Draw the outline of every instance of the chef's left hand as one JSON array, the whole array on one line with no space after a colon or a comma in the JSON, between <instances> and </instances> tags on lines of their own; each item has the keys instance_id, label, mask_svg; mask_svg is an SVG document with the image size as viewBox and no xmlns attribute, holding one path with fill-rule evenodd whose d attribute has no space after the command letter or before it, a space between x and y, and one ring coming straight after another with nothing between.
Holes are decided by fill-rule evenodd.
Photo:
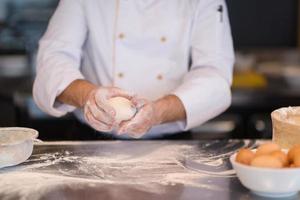
<instances>
[{"instance_id":1,"label":"chef's left hand","mask_svg":"<svg viewBox=\"0 0 300 200\"><path fill-rule=\"evenodd\" d=\"M143 136L146 132L150 130L152 126L159 124L159 120L156 111L154 102L144 99L136 97L132 98L132 103L137 107L138 111L134 118L129 121L121 123L120 127L118 130L118 134L125 134L125 133L134 138L139 138Z\"/></svg>"}]
</instances>

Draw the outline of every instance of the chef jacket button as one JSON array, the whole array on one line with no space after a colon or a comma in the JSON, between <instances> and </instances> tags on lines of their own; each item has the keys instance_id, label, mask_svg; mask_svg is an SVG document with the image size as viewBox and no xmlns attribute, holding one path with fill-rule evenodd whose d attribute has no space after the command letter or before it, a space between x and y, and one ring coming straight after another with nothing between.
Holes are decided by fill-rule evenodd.
<instances>
[{"instance_id":1,"label":"chef jacket button","mask_svg":"<svg viewBox=\"0 0 300 200\"><path fill-rule=\"evenodd\" d=\"M118 39L124 39L125 37L124 33L120 33L118 37L120 38Z\"/></svg>"},{"instance_id":2,"label":"chef jacket button","mask_svg":"<svg viewBox=\"0 0 300 200\"><path fill-rule=\"evenodd\" d=\"M163 78L164 77L160 74L158 75L157 76L157 80L162 80Z\"/></svg>"},{"instance_id":3,"label":"chef jacket button","mask_svg":"<svg viewBox=\"0 0 300 200\"><path fill-rule=\"evenodd\" d=\"M124 74L120 72L120 74L119 72L117 76L120 78L123 78L124 76Z\"/></svg>"},{"instance_id":4,"label":"chef jacket button","mask_svg":"<svg viewBox=\"0 0 300 200\"><path fill-rule=\"evenodd\" d=\"M162 36L160 39L160 40L162 43L166 42L167 38L166 40L166 37Z\"/></svg>"}]
</instances>

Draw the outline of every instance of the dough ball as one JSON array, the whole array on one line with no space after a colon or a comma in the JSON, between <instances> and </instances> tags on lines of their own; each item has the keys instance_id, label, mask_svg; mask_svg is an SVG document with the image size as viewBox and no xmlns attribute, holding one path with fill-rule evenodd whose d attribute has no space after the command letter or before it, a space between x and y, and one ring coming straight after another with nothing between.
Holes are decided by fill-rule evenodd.
<instances>
[{"instance_id":1,"label":"dough ball","mask_svg":"<svg viewBox=\"0 0 300 200\"><path fill-rule=\"evenodd\" d=\"M279 147L280 146L274 143L270 142L268 143L263 144L258 147L256 152L256 156L269 154L273 152L273 151L277 151L282 149Z\"/></svg>"},{"instance_id":2,"label":"dough ball","mask_svg":"<svg viewBox=\"0 0 300 200\"><path fill-rule=\"evenodd\" d=\"M236 157L236 161L243 164L250 165L250 164L253 159L255 155L254 154L250 149L243 148L239 150Z\"/></svg>"},{"instance_id":3,"label":"dough ball","mask_svg":"<svg viewBox=\"0 0 300 200\"><path fill-rule=\"evenodd\" d=\"M131 103L131 101L123 97L114 97L108 100L108 104L114 109L116 113L115 120L119 123L123 121L129 120L136 114L137 110L135 106Z\"/></svg>"},{"instance_id":4,"label":"dough ball","mask_svg":"<svg viewBox=\"0 0 300 200\"><path fill-rule=\"evenodd\" d=\"M280 160L273 156L269 155L262 155L255 157L251 162L251 166L267 168L282 168L283 166L282 162Z\"/></svg>"},{"instance_id":5,"label":"dough ball","mask_svg":"<svg viewBox=\"0 0 300 200\"><path fill-rule=\"evenodd\" d=\"M282 162L283 166L288 166L289 163L288 158L286 154L280 150L276 150L278 151L273 151L270 155L278 159Z\"/></svg>"},{"instance_id":6,"label":"dough ball","mask_svg":"<svg viewBox=\"0 0 300 200\"><path fill-rule=\"evenodd\" d=\"M292 162L294 161L294 157L297 155L300 155L300 144L298 144L294 146L289 150L288 154L288 158L289 162L293 163Z\"/></svg>"}]
</instances>

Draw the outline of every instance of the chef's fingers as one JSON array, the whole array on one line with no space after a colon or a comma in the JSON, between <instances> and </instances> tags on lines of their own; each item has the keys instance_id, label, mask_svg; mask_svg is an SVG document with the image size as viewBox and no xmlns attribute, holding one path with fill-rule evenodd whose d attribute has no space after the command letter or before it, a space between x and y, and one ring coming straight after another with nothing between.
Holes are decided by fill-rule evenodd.
<instances>
[{"instance_id":1,"label":"chef's fingers","mask_svg":"<svg viewBox=\"0 0 300 200\"><path fill-rule=\"evenodd\" d=\"M120 135L124 134L128 134L130 137L137 138L141 138L145 133L146 135L147 131L151 128L148 128L148 126L141 127L141 126L130 125L126 126L128 125L122 127L118 130L118 134Z\"/></svg>"},{"instance_id":2,"label":"chef's fingers","mask_svg":"<svg viewBox=\"0 0 300 200\"><path fill-rule=\"evenodd\" d=\"M128 132L127 132L130 137L135 138L140 138L149 130L145 128L147 127L135 126L131 126L133 127L129 127L128 131L127 129Z\"/></svg>"},{"instance_id":3,"label":"chef's fingers","mask_svg":"<svg viewBox=\"0 0 300 200\"><path fill-rule=\"evenodd\" d=\"M108 104L106 99L101 97L102 96L97 95L97 92L94 97L95 104L96 104L98 108L100 108L109 116L114 119L115 115L116 115L116 111L109 105Z\"/></svg>"},{"instance_id":4,"label":"chef's fingers","mask_svg":"<svg viewBox=\"0 0 300 200\"><path fill-rule=\"evenodd\" d=\"M106 124L109 125L113 125L115 122L114 118L110 115L109 115L103 110L94 103L92 103L87 106L88 111L93 115L93 116L96 120Z\"/></svg>"},{"instance_id":5,"label":"chef's fingers","mask_svg":"<svg viewBox=\"0 0 300 200\"><path fill-rule=\"evenodd\" d=\"M142 118L143 114L142 115L143 110L141 110L137 112L135 116L131 119L127 121L124 121L119 124L119 127L117 133L121 135L127 133L129 128L136 125L134 124L138 124L143 122L141 118Z\"/></svg>"},{"instance_id":6,"label":"chef's fingers","mask_svg":"<svg viewBox=\"0 0 300 200\"><path fill-rule=\"evenodd\" d=\"M134 124L131 126L129 126L127 130L126 129L128 135L133 138L140 138L147 133L147 132L150 128L150 127L146 125L147 126L137 125L139 124Z\"/></svg>"},{"instance_id":7,"label":"chef's fingers","mask_svg":"<svg viewBox=\"0 0 300 200\"><path fill-rule=\"evenodd\" d=\"M103 122L110 124L110 123L114 123L115 120L114 119L115 112L113 108L109 107L110 109L111 110L106 109L106 106L99 103L97 105L97 102L94 96L93 95L87 103L86 107L93 113L95 118L100 120L101 121L102 117L104 119Z\"/></svg>"},{"instance_id":8,"label":"chef's fingers","mask_svg":"<svg viewBox=\"0 0 300 200\"><path fill-rule=\"evenodd\" d=\"M137 96L134 96L131 100L131 101L135 107L139 108L137 109L141 108L149 102L147 99L141 98Z\"/></svg>"},{"instance_id":9,"label":"chef's fingers","mask_svg":"<svg viewBox=\"0 0 300 200\"><path fill-rule=\"evenodd\" d=\"M107 97L109 99L115 97L122 97L126 98L130 100L132 99L133 94L129 92L116 87L115 87L111 88L111 89Z\"/></svg>"},{"instance_id":10,"label":"chef's fingers","mask_svg":"<svg viewBox=\"0 0 300 200\"><path fill-rule=\"evenodd\" d=\"M89 112L91 111L84 111L86 112L84 116L85 116L86 121L90 124L90 126L94 128L95 130L103 132L111 132L113 128L114 127L100 122L94 118L94 116Z\"/></svg>"},{"instance_id":11,"label":"chef's fingers","mask_svg":"<svg viewBox=\"0 0 300 200\"><path fill-rule=\"evenodd\" d=\"M134 122L128 121L130 122L125 122L119 127L118 132L119 135L126 134L128 134L129 135L134 133L137 132L137 131L139 127L139 125Z\"/></svg>"},{"instance_id":12,"label":"chef's fingers","mask_svg":"<svg viewBox=\"0 0 300 200\"><path fill-rule=\"evenodd\" d=\"M125 134L128 126L130 122L131 121L124 121L120 123L118 128L117 133L119 135Z\"/></svg>"},{"instance_id":13,"label":"chef's fingers","mask_svg":"<svg viewBox=\"0 0 300 200\"><path fill-rule=\"evenodd\" d=\"M144 133L146 133L148 129L148 125L145 123L138 123L138 121L129 121L127 122L122 122L118 130L118 134L122 135L123 134L127 134L131 136L134 135L142 135L137 137L141 137Z\"/></svg>"},{"instance_id":14,"label":"chef's fingers","mask_svg":"<svg viewBox=\"0 0 300 200\"><path fill-rule=\"evenodd\" d=\"M135 127L144 127L142 126L148 127L149 125L148 115L146 107L145 107L141 109L140 109L132 119L128 121L122 122L118 131L119 134L123 134L128 133L128 130L133 130L137 128Z\"/></svg>"}]
</instances>

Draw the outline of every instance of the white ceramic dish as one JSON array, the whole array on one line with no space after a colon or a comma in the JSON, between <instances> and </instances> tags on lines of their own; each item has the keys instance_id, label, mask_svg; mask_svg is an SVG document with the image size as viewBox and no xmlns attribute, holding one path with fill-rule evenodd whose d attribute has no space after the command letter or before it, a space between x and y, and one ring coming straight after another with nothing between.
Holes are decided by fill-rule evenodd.
<instances>
[{"instance_id":1,"label":"white ceramic dish","mask_svg":"<svg viewBox=\"0 0 300 200\"><path fill-rule=\"evenodd\" d=\"M29 158L32 153L33 149L34 141L38 136L38 132L36 130L27 128L12 127L10 128L0 128L0 168L17 165L25 161Z\"/></svg>"},{"instance_id":2,"label":"white ceramic dish","mask_svg":"<svg viewBox=\"0 0 300 200\"><path fill-rule=\"evenodd\" d=\"M254 193L261 196L281 198L296 195L300 189L300 168L284 168L280 169L264 168L254 167L242 164L235 161L237 153L236 153L230 157L230 161L239 179L244 186L249 189Z\"/></svg>"}]
</instances>

